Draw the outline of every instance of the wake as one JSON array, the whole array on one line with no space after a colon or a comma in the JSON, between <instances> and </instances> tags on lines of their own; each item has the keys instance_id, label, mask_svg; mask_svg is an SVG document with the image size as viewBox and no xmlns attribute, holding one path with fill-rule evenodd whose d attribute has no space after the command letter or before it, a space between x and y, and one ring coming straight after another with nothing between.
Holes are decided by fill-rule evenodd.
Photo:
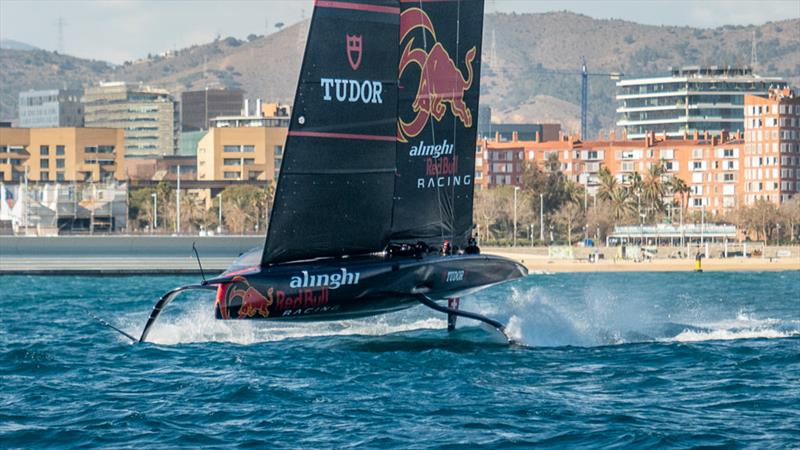
<instances>
[{"instance_id":1,"label":"wake","mask_svg":"<svg viewBox=\"0 0 800 450\"><path fill-rule=\"evenodd\" d=\"M475 305L482 313L507 318L507 331L513 339L526 345L538 347L578 346L587 347L649 342L696 342L747 339L774 339L800 336L800 320L786 320L771 318L757 318L754 314L739 310L730 313L714 308L704 309L700 304L682 311L680 301L672 308L635 298L617 298L607 293L587 294L584 298L567 300L551 298L549 293L536 288L524 290L515 289L507 303L489 303L478 300Z\"/></svg>"},{"instance_id":2,"label":"wake","mask_svg":"<svg viewBox=\"0 0 800 450\"><path fill-rule=\"evenodd\" d=\"M463 299L461 307L507 323L506 331L511 339L524 346L537 347L581 346L588 347L650 342L679 343L748 339L780 339L800 336L800 320L764 318L740 308L731 310L682 299L660 302L645 294L621 296L611 290L593 289L573 298L565 298L546 288L523 286L512 289L487 290L484 294ZM221 342L245 345L286 340L334 336L356 336L375 337L429 330L428 334L444 339L448 337L445 316L421 307L386 315L346 321L301 323L219 320L214 319L212 301L196 301L157 323L152 329L148 341L162 346L192 343ZM485 341L492 344L499 342L497 332L468 319L459 318L457 332L450 337L456 340ZM144 318L138 314L121 318L119 327L135 336L140 333Z\"/></svg>"}]
</instances>

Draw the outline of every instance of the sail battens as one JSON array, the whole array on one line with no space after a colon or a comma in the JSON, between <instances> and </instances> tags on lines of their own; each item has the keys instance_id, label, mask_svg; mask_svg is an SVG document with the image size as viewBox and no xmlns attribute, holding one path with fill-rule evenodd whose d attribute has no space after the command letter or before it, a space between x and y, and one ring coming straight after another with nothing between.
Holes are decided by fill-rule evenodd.
<instances>
[{"instance_id":1,"label":"sail battens","mask_svg":"<svg viewBox=\"0 0 800 450\"><path fill-rule=\"evenodd\" d=\"M290 131L288 136L325 138L338 139L363 140L370 141L381 141L394 142L398 139L396 135L370 135L366 134L344 133L323 132L301 131Z\"/></svg>"},{"instance_id":2,"label":"sail battens","mask_svg":"<svg viewBox=\"0 0 800 450\"><path fill-rule=\"evenodd\" d=\"M352 10L373 12L398 15L400 14L400 8L398 7L375 5L368 4L350 3L341 1L325 0L315 0L315 6L324 8L348 9Z\"/></svg>"}]
</instances>

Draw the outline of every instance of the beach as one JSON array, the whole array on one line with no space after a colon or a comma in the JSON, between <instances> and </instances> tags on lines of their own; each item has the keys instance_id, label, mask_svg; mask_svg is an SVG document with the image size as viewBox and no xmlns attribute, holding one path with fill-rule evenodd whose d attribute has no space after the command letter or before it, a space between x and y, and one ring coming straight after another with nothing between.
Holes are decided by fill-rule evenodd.
<instances>
[{"instance_id":1,"label":"beach","mask_svg":"<svg viewBox=\"0 0 800 450\"><path fill-rule=\"evenodd\" d=\"M588 262L588 259L554 259L546 256L501 248L487 248L484 252L507 257L519 261L533 273L539 272L554 273L587 272L682 272L695 270L695 260L691 258L658 258L637 262L632 260L614 259L601 259L593 263ZM769 271L800 270L800 259L795 252L792 257L710 258L704 258L701 263L702 271Z\"/></svg>"}]
</instances>

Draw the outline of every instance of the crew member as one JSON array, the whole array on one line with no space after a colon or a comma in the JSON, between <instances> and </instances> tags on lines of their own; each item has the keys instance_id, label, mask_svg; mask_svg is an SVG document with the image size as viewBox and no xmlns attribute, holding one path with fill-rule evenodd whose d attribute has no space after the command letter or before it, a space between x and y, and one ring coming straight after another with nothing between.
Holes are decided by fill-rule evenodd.
<instances>
[{"instance_id":1,"label":"crew member","mask_svg":"<svg viewBox=\"0 0 800 450\"><path fill-rule=\"evenodd\" d=\"M480 250L477 244L475 237L472 234L467 241L467 245L465 249L465 253L468 254L479 254Z\"/></svg>"}]
</instances>

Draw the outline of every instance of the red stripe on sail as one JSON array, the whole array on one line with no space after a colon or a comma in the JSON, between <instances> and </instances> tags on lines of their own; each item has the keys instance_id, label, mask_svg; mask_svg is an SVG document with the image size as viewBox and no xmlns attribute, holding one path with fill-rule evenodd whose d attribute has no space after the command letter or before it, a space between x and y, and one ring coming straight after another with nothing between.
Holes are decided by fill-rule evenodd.
<instances>
[{"instance_id":1,"label":"red stripe on sail","mask_svg":"<svg viewBox=\"0 0 800 450\"><path fill-rule=\"evenodd\" d=\"M331 8L345 9L363 11L392 14L400 14L400 8L396 7L362 4L349 3L345 2L328 0L315 0L315 6Z\"/></svg>"},{"instance_id":2,"label":"red stripe on sail","mask_svg":"<svg viewBox=\"0 0 800 450\"><path fill-rule=\"evenodd\" d=\"M306 137L332 138L337 139L350 139L359 140L382 141L396 142L396 136L372 135L360 134L340 133L300 131L293 131L288 133L289 136Z\"/></svg>"}]
</instances>

